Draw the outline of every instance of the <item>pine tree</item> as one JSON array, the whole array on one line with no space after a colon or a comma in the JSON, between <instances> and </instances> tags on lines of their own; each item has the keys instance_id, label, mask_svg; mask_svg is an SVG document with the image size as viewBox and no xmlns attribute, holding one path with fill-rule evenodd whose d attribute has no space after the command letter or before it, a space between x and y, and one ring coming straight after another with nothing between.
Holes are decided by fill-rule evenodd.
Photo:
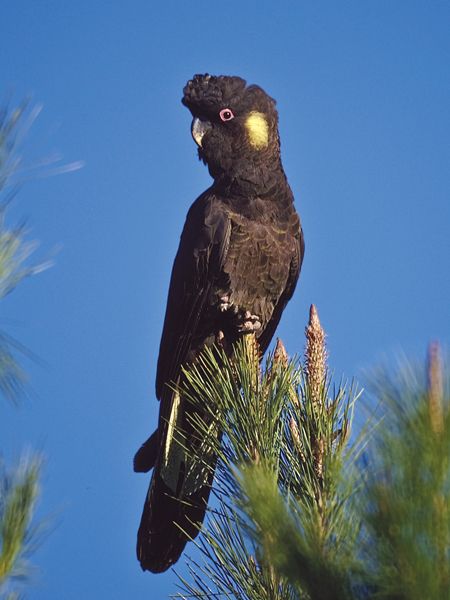
<instances>
[{"instance_id":1,"label":"pine tree","mask_svg":"<svg viewBox=\"0 0 450 600\"><path fill-rule=\"evenodd\" d=\"M19 594L15 587L15 583L24 579L29 574L29 567L26 559L32 549L36 531L32 524L32 516L39 488L40 459L38 455L23 455L17 467L8 467L0 457L0 596L11 600L19 599ZM47 265L41 264L30 265L28 260L37 244L25 240L25 232L23 227L9 228L5 221L7 207L17 191L17 172L20 166L20 160L16 152L18 140L23 126L33 118L33 111L29 112L26 103L17 109L10 111L6 108L0 111L0 300L8 294L26 277L42 270ZM19 359L29 353L24 347L5 332L0 332L0 394L12 403L17 404L24 390L26 376Z\"/></svg>"},{"instance_id":2,"label":"pine tree","mask_svg":"<svg viewBox=\"0 0 450 600\"><path fill-rule=\"evenodd\" d=\"M354 383L333 385L328 367L324 333L315 308L311 307L303 361L289 359L281 342L260 368L257 342L250 336L238 344L231 360L219 349L207 350L186 374L187 382L182 392L201 408L193 423L203 444L196 458L208 469L213 463L211 456L218 456L212 503L206 525L196 542L203 560L188 559L190 578L180 578L180 598L236 598L240 600L285 599L338 600L372 598L443 600L450 597L450 477L450 426L448 389L437 345L431 347L428 362L428 381L419 377L420 369L403 368L402 372L378 374L372 395L385 412L381 420L371 422L358 436L351 434L353 410L361 392Z\"/></svg>"}]
</instances>

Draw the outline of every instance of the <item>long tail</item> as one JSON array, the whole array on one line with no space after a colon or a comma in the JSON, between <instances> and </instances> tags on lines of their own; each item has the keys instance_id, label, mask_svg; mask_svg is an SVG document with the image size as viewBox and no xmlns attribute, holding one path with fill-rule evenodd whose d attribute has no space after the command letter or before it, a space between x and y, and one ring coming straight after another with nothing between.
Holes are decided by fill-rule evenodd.
<instances>
[{"instance_id":1,"label":"long tail","mask_svg":"<svg viewBox=\"0 0 450 600\"><path fill-rule=\"evenodd\" d=\"M137 537L137 556L143 570L147 570L156 573L165 571L178 560L186 545L189 540L195 538L203 521L210 492L210 486L204 486L192 495L184 498L174 497L173 493L165 484L159 474L155 471L153 475L145 502Z\"/></svg>"},{"instance_id":2,"label":"long tail","mask_svg":"<svg viewBox=\"0 0 450 600\"><path fill-rule=\"evenodd\" d=\"M137 538L137 556L143 570L148 570L156 573L165 571L178 560L187 542L195 538L204 519L214 473L215 457L207 451L200 460L192 456L193 452L187 450L199 445L198 438L186 432L186 421L182 404L178 395L173 404L173 410L169 421L162 431L156 431L138 451L134 460L135 471L147 471L154 467L151 481L145 501ZM182 424L184 424L184 434L180 434Z\"/></svg>"}]
</instances>

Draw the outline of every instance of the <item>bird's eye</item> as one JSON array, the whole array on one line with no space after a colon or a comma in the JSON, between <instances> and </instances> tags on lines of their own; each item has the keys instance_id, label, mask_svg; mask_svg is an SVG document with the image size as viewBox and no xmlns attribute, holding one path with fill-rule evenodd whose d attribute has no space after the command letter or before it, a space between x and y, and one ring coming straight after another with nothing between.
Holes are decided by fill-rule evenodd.
<instances>
[{"instance_id":1,"label":"bird's eye","mask_svg":"<svg viewBox=\"0 0 450 600\"><path fill-rule=\"evenodd\" d=\"M226 108L225 108L220 111L219 115L222 121L228 121L234 118L234 114L233 113L230 109Z\"/></svg>"}]
</instances>

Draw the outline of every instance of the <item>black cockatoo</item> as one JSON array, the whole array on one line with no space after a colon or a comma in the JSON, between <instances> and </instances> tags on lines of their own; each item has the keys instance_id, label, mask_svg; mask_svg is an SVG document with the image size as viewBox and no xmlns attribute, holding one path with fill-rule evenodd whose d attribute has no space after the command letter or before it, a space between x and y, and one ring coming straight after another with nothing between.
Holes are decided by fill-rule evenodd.
<instances>
[{"instance_id":1,"label":"black cockatoo","mask_svg":"<svg viewBox=\"0 0 450 600\"><path fill-rule=\"evenodd\" d=\"M286 305L293 293L299 276L304 252L304 244L300 221L293 204L293 197L281 163L277 113L274 100L257 85L248 85L239 77L195 75L185 86L182 102L192 113L192 135L198 147L199 158L207 165L214 182L193 204L188 213L173 266L157 367L156 392L160 405L158 428L137 452L134 461L135 471L145 472L154 469L138 532L137 555L143 569L160 573L176 562L189 539L195 537L204 518L212 480L211 473L199 481L189 475L189 453L175 440L174 431L178 428L185 431L184 442L189 448L189 419L190 403L173 390L180 379L182 365L190 365L203 348L224 337L228 347L241 336L249 332L255 332L262 354L267 349Z\"/></svg>"}]
</instances>

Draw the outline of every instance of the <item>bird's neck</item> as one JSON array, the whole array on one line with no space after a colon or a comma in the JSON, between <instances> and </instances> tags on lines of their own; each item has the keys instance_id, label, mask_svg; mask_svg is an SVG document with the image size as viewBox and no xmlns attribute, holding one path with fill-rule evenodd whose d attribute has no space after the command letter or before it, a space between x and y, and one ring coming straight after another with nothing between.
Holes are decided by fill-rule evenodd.
<instances>
[{"instance_id":1,"label":"bird's neck","mask_svg":"<svg viewBox=\"0 0 450 600\"><path fill-rule=\"evenodd\" d=\"M224 196L235 197L244 197L248 198L257 197L261 198L266 197L273 196L274 192L288 185L279 155L272 161L238 163L226 172L214 173L214 183L213 187Z\"/></svg>"}]
</instances>

